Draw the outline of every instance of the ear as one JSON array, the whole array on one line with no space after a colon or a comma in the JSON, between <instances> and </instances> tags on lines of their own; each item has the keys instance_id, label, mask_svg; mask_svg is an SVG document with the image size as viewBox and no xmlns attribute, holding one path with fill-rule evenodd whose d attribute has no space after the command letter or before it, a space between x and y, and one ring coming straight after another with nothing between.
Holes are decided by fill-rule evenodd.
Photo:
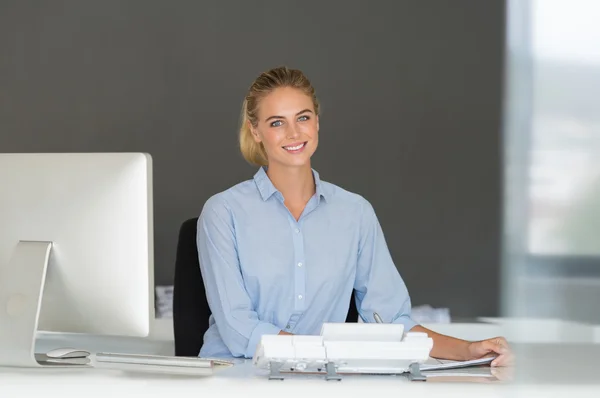
<instances>
[{"instance_id":1,"label":"ear","mask_svg":"<svg viewBox=\"0 0 600 398\"><path fill-rule=\"evenodd\" d=\"M262 141L259 134L257 129L256 128L252 126L252 125L249 120L248 122L248 126L251 132L253 139L254 137L255 142L259 143Z\"/></svg>"},{"instance_id":2,"label":"ear","mask_svg":"<svg viewBox=\"0 0 600 398\"><path fill-rule=\"evenodd\" d=\"M316 116L316 121L317 133L319 130L319 116Z\"/></svg>"}]
</instances>

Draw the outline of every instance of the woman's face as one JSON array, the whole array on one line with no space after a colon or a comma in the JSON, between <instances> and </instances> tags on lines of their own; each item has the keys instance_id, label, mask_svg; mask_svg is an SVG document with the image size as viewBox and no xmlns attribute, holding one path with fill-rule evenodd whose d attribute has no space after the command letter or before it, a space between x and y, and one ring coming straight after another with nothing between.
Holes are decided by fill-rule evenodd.
<instances>
[{"instance_id":1,"label":"woman's face","mask_svg":"<svg viewBox=\"0 0 600 398\"><path fill-rule=\"evenodd\" d=\"M318 117L315 113L313 102L310 96L295 88L282 87L276 89L259 101L257 114L258 120L256 128L251 127L254 138L257 142L262 142L268 156L269 168L275 164L287 167L298 167L310 164L310 159L317 147L319 126Z\"/></svg>"}]
</instances>

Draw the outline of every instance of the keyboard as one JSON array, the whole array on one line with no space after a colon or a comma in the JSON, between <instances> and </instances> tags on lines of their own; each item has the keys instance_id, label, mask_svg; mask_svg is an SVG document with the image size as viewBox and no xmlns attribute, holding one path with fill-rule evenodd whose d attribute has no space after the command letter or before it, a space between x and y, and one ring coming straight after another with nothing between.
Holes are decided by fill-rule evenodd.
<instances>
[{"instance_id":1,"label":"keyboard","mask_svg":"<svg viewBox=\"0 0 600 398\"><path fill-rule=\"evenodd\" d=\"M201 375L212 375L215 366L231 366L234 362L219 359L192 357L182 357L151 355L112 353L97 353L95 356L95 367L124 370L136 372L154 372L176 374Z\"/></svg>"}]
</instances>

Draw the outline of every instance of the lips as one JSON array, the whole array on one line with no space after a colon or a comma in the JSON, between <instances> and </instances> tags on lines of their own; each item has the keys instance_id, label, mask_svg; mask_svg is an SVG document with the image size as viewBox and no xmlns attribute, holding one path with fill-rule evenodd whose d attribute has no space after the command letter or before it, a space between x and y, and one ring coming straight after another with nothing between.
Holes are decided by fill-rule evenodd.
<instances>
[{"instance_id":1,"label":"lips","mask_svg":"<svg viewBox=\"0 0 600 398\"><path fill-rule=\"evenodd\" d=\"M293 143L289 145L281 147L284 149L289 153L299 153L303 151L306 146L307 142L300 142L296 143Z\"/></svg>"}]
</instances>

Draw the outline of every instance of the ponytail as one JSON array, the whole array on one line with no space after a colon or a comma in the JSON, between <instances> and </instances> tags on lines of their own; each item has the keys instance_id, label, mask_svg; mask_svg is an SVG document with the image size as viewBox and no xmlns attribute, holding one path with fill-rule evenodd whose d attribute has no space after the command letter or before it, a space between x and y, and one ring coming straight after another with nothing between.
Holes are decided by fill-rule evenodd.
<instances>
[{"instance_id":1,"label":"ponytail","mask_svg":"<svg viewBox=\"0 0 600 398\"><path fill-rule=\"evenodd\" d=\"M256 142L252 134L250 125L251 123L247 111L247 99L245 99L242 107L239 137L239 143L241 152L246 161L255 166L267 166L268 162L266 152L262 143Z\"/></svg>"}]
</instances>

